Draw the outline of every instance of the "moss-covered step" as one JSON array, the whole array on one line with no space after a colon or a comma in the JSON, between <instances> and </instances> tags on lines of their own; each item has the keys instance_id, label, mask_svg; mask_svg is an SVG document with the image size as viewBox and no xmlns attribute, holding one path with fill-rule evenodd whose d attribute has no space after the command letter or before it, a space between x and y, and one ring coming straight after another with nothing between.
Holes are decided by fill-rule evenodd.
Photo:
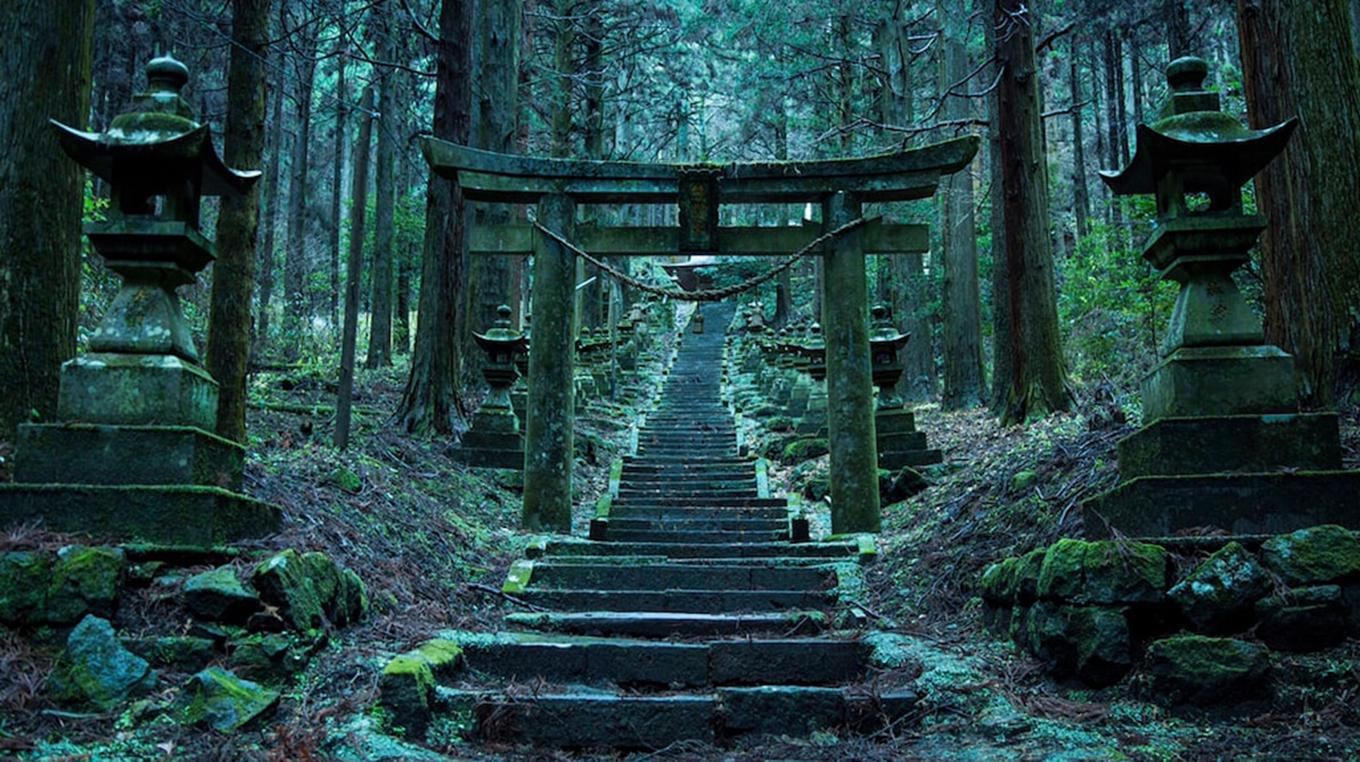
<instances>
[{"instance_id":1,"label":"moss-covered step","mask_svg":"<svg viewBox=\"0 0 1360 762\"><path fill-rule=\"evenodd\" d=\"M827 629L827 616L822 610L793 610L769 612L710 614L645 611L639 612L596 611L515 613L506 616L505 621L509 625L528 629L584 635L659 638L678 636L710 636L767 634L788 636L793 635L815 635Z\"/></svg>"},{"instance_id":2,"label":"moss-covered step","mask_svg":"<svg viewBox=\"0 0 1360 762\"><path fill-rule=\"evenodd\" d=\"M836 572L831 569L801 566L782 567L776 564L752 565L732 565L714 562L679 564L667 563L630 567L613 564L556 564L551 558L534 562L530 585L542 589L662 590L671 589L702 590L738 590L769 589L786 590L830 588L836 584Z\"/></svg>"},{"instance_id":3,"label":"moss-covered step","mask_svg":"<svg viewBox=\"0 0 1360 762\"><path fill-rule=\"evenodd\" d=\"M476 736L487 741L525 743L566 748L609 747L621 749L658 749L680 741L726 743L742 737L763 734L798 735L851 728L861 733L892 724L915 708L919 697L912 691L903 691L870 696L838 688L789 686L766 686L751 688L722 688L712 693L644 697L609 694L566 693L537 696L532 702L463 691L441 691L441 699L456 712L471 714L476 726Z\"/></svg>"},{"instance_id":4,"label":"moss-covered step","mask_svg":"<svg viewBox=\"0 0 1360 762\"><path fill-rule=\"evenodd\" d=\"M731 542L709 545L699 545L677 542L625 542L621 541L599 542L571 539L549 539L529 546L525 553L531 557L578 555L619 555L664 556L671 559L704 558L759 558L784 556L803 558L851 559L861 556L863 547L855 540L815 542L792 544L785 542L739 542L733 537Z\"/></svg>"},{"instance_id":5,"label":"moss-covered step","mask_svg":"<svg viewBox=\"0 0 1360 762\"><path fill-rule=\"evenodd\" d=\"M73 483L111 485L142 484L215 486L235 490L241 486L244 450L240 445L198 428L183 426L122 426L66 423L19 426L14 479L20 483L43 484Z\"/></svg>"},{"instance_id":6,"label":"moss-covered step","mask_svg":"<svg viewBox=\"0 0 1360 762\"><path fill-rule=\"evenodd\" d=\"M698 589L641 590L544 589L531 588L519 596L531 604L560 610L583 611L705 613L785 611L799 609L825 609L835 602L834 596L827 592L801 589L787 590L742 590Z\"/></svg>"},{"instance_id":7,"label":"moss-covered step","mask_svg":"<svg viewBox=\"0 0 1360 762\"><path fill-rule=\"evenodd\" d=\"M869 649L862 641L848 638L726 639L684 643L626 638L602 638L543 633L506 632L493 634L442 631L439 638L459 643L466 667L483 677L522 679L532 675L550 681L642 688L770 684L809 685L837 684L863 677L868 667Z\"/></svg>"},{"instance_id":8,"label":"moss-covered step","mask_svg":"<svg viewBox=\"0 0 1360 762\"><path fill-rule=\"evenodd\" d=\"M1221 472L1267 472L1284 469L1308 471L1339 471L1342 467L1338 419L1336 413L1310 413L1306 414L1252 415L1194 418L1168 418L1154 421L1118 442L1118 462L1121 479L1126 481L1140 476L1202 474Z\"/></svg>"},{"instance_id":9,"label":"moss-covered step","mask_svg":"<svg viewBox=\"0 0 1360 762\"><path fill-rule=\"evenodd\" d=\"M0 486L0 527L35 521L52 531L114 536L119 538L169 544L208 547L264 536L277 531L281 518L280 508L219 487L166 485L5 484Z\"/></svg>"}]
</instances>

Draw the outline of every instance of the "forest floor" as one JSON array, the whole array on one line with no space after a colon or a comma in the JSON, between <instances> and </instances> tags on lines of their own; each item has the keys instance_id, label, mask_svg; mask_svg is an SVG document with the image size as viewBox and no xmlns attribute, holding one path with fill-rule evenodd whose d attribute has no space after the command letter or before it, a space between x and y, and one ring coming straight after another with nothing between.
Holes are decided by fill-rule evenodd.
<instances>
[{"instance_id":1,"label":"forest floor","mask_svg":"<svg viewBox=\"0 0 1360 762\"><path fill-rule=\"evenodd\" d=\"M1243 717L1179 716L1132 698L1127 681L1099 692L1047 679L1033 660L982 629L976 589L988 564L1080 532L1080 502L1116 481L1114 443L1132 429L1122 406L1103 393L1071 412L1004 429L983 411L943 412L931 404L918 408L918 425L945 454L945 464L930 471L932 486L909 500L887 506L878 562L866 569L871 599L858 602L880 627L906 636L925 696L916 715L867 739L820 733L806 739L778 738L733 750L685 744L617 757L632 760L1339 760L1360 758L1360 642L1327 653L1277 657L1279 688L1269 711ZM360 372L354 445L342 453L330 445L333 387L320 370L253 375L246 492L284 508L285 530L245 550L271 551L290 547L327 552L365 579L373 609L365 622L334 632L264 727L229 735L191 729L126 713L75 716L58 710L43 697L42 680L58 647L0 629L0 758L32 760L293 760L413 758L423 750L386 740L373 713L379 672L389 656L410 649L443 629L488 630L516 606L498 593L508 565L521 556L529 538L518 532L519 486L503 472L476 471L451 462L444 442L413 439L390 429L386 419L401 395L403 368ZM579 506L593 504L634 411L622 408L578 421L578 435L590 444L578 461ZM177 604L148 590L123 603L115 623L127 635L178 630L190 620ZM616 756L476 746L452 737L433 739L428 749L451 759L608 759ZM65 544L69 538L28 529L0 536L0 550ZM1360 467L1360 424L1354 410L1342 412L1347 468ZM792 489L825 466L822 462L774 472ZM342 489L346 470L360 477L357 491ZM182 676L162 675L169 686Z\"/></svg>"}]
</instances>

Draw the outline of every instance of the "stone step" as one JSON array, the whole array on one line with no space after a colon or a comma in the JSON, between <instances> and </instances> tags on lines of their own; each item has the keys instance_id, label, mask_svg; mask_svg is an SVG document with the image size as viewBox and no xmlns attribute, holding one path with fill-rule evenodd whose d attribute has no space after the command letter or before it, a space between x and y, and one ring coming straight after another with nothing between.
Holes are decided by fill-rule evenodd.
<instances>
[{"instance_id":1,"label":"stone step","mask_svg":"<svg viewBox=\"0 0 1360 762\"><path fill-rule=\"evenodd\" d=\"M638 517L630 510L613 513L608 520L610 534L622 531L647 530L668 531L774 532L788 529L788 516L780 518L670 518L662 519Z\"/></svg>"},{"instance_id":2,"label":"stone step","mask_svg":"<svg viewBox=\"0 0 1360 762\"><path fill-rule=\"evenodd\" d=\"M773 686L719 688L711 693L650 696L608 693L570 693L540 694L530 698L519 696L490 696L474 691L440 690L437 702L457 716L472 716L478 739L488 742L528 744L564 748L610 747L623 750L657 750L685 740L724 745L744 737L764 735L807 735L819 731L869 733L887 726L911 713L920 699L910 690L871 695L856 690L825 687Z\"/></svg>"},{"instance_id":3,"label":"stone step","mask_svg":"<svg viewBox=\"0 0 1360 762\"><path fill-rule=\"evenodd\" d=\"M698 544L711 545L716 544L771 543L789 540L789 532L785 529L780 531L768 532L731 532L702 530L690 531L630 530L609 531L608 541L613 542Z\"/></svg>"},{"instance_id":4,"label":"stone step","mask_svg":"<svg viewBox=\"0 0 1360 762\"><path fill-rule=\"evenodd\" d=\"M788 507L750 508L740 508L661 506L646 507L640 506L629 506L626 511L614 510L610 518L625 518L661 522L680 519L687 520L767 519L787 520L788 515Z\"/></svg>"},{"instance_id":5,"label":"stone step","mask_svg":"<svg viewBox=\"0 0 1360 762\"><path fill-rule=\"evenodd\" d=\"M835 598L828 592L798 589L788 590L657 589L645 590L631 590L541 589L532 587L516 595L530 604L562 611L591 612L655 612L711 614L730 614L740 612L768 612L804 609L819 609L830 607Z\"/></svg>"},{"instance_id":6,"label":"stone step","mask_svg":"<svg viewBox=\"0 0 1360 762\"><path fill-rule=\"evenodd\" d=\"M753 474L733 474L725 478L713 478L698 474L670 476L654 474L621 476L619 483L619 495L629 492L655 492L663 490L668 494L682 494L688 492L701 492L705 493L718 492L730 493L757 489L758 483Z\"/></svg>"},{"instance_id":7,"label":"stone step","mask_svg":"<svg viewBox=\"0 0 1360 762\"><path fill-rule=\"evenodd\" d=\"M507 625L542 631L605 637L638 637L649 638L735 636L766 634L785 637L816 635L826 629L827 616L820 608L799 610L712 614L696 613L643 611L631 612L607 611L513 613L505 616Z\"/></svg>"},{"instance_id":8,"label":"stone step","mask_svg":"<svg viewBox=\"0 0 1360 762\"><path fill-rule=\"evenodd\" d=\"M625 501L621 497L614 501L613 512L621 512L626 507L697 507L766 508L778 508L787 506L787 498L767 498L716 493L707 495L697 495L683 498L678 496L674 497L653 493L653 494L633 494Z\"/></svg>"},{"instance_id":9,"label":"stone step","mask_svg":"<svg viewBox=\"0 0 1360 762\"><path fill-rule=\"evenodd\" d=\"M530 547L527 554L532 558L578 555L639 556L663 556L671 559L690 558L751 558L784 557L821 558L839 560L856 560L861 554L861 546L855 542L813 542L793 544L786 541L734 543L696 546L681 542L629 542L613 540L606 542L549 540L539 545Z\"/></svg>"},{"instance_id":10,"label":"stone step","mask_svg":"<svg viewBox=\"0 0 1360 762\"><path fill-rule=\"evenodd\" d=\"M445 633L440 636L460 644L465 666L485 676L523 680L537 677L552 683L564 682L641 688L666 686L690 688L754 684L831 685L864 678L871 649L861 640L822 638L759 639L753 638L711 640L692 644L627 638L603 638L537 633L504 632L491 635L476 633Z\"/></svg>"},{"instance_id":11,"label":"stone step","mask_svg":"<svg viewBox=\"0 0 1360 762\"><path fill-rule=\"evenodd\" d=\"M755 480L755 463L750 461L691 468L660 467L635 461L625 461L621 474L621 482L652 483L667 483L679 486L687 481L701 483Z\"/></svg>"},{"instance_id":12,"label":"stone step","mask_svg":"<svg viewBox=\"0 0 1360 762\"><path fill-rule=\"evenodd\" d=\"M617 564L558 564L549 559L534 562L529 580L530 589L573 589L642 591L675 589L740 591L753 590L822 590L835 586L836 576L834 570L811 567L780 567L771 565L681 564L664 563L630 567Z\"/></svg>"}]
</instances>

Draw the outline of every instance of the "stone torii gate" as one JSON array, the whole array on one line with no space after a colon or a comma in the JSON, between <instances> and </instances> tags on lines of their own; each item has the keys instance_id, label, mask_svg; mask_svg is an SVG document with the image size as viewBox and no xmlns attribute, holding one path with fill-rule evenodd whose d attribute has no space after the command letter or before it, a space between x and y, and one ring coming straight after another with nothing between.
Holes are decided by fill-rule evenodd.
<instances>
[{"instance_id":1,"label":"stone torii gate","mask_svg":"<svg viewBox=\"0 0 1360 762\"><path fill-rule=\"evenodd\" d=\"M537 204L536 222L561 238L545 235L529 224L472 228L469 244L472 254L534 254L531 311L534 317L525 432L523 527L533 530L571 531L573 428L574 252L561 242L567 239L594 256L657 256L678 254L775 255L797 251L818 239L816 231L794 227L719 227L720 203L821 203L825 230L847 229L823 248L823 331L826 343L832 529L835 534L880 531L865 254L916 253L929 250L926 225L888 225L873 221L859 225L863 203L922 199L933 195L941 178L965 168L977 150L978 138L964 137L920 148L858 159L803 162L708 164L661 164L533 158L480 151L429 137L421 142L425 159L437 174L457 181L468 201ZM679 204L678 227L576 227L578 203Z\"/></svg>"}]
</instances>

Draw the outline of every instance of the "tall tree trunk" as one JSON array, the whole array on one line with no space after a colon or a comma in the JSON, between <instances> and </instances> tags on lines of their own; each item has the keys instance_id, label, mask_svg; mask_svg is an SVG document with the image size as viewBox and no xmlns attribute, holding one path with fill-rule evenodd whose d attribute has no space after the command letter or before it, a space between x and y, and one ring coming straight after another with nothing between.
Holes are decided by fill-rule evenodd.
<instances>
[{"instance_id":1,"label":"tall tree trunk","mask_svg":"<svg viewBox=\"0 0 1360 762\"><path fill-rule=\"evenodd\" d=\"M982 405L986 393L981 330L981 312L972 170L973 164L944 180L941 227L944 262L943 326L943 384L942 405L947 409L961 409ZM945 0L937 0L937 16L941 21L941 39L940 91L942 96L952 84L964 80L970 68L966 52L967 23L964 13L952 13ZM945 120L967 118L972 108L964 98L948 98L941 109Z\"/></svg>"},{"instance_id":2,"label":"tall tree trunk","mask_svg":"<svg viewBox=\"0 0 1360 762\"><path fill-rule=\"evenodd\" d=\"M335 138L331 201L331 213L330 246L331 258L329 270L331 287L329 297L329 318L333 326L338 318L338 305L340 297L340 273L341 245L343 174L347 139L345 126L348 94L346 84L347 53L343 45L337 43L337 77L334 134Z\"/></svg>"},{"instance_id":3,"label":"tall tree trunk","mask_svg":"<svg viewBox=\"0 0 1360 762\"><path fill-rule=\"evenodd\" d=\"M298 360L302 337L310 330L304 320L310 304L308 281L312 270L306 238L306 203L308 184L309 149L311 140L311 103L315 71L316 35L314 25L302 24L294 30L298 50L294 68L296 79L296 103L297 123L292 157L293 165L289 196L287 228L287 240L285 246L285 358L290 361Z\"/></svg>"},{"instance_id":4,"label":"tall tree trunk","mask_svg":"<svg viewBox=\"0 0 1360 762\"><path fill-rule=\"evenodd\" d=\"M398 102L397 69L388 69L379 81L378 130L375 169L375 206L370 333L366 363L367 368L391 366L391 342L396 174L395 169ZM391 34L383 34L379 57L387 62L393 60L395 48Z\"/></svg>"},{"instance_id":5,"label":"tall tree trunk","mask_svg":"<svg viewBox=\"0 0 1360 762\"><path fill-rule=\"evenodd\" d=\"M1195 54L1193 45L1190 37L1191 33L1189 5L1183 0L1164 0L1164 11L1166 15L1169 60L1175 60L1181 57Z\"/></svg>"},{"instance_id":6,"label":"tall tree trunk","mask_svg":"<svg viewBox=\"0 0 1360 762\"><path fill-rule=\"evenodd\" d=\"M270 158L264 184L261 215L264 219L263 244L257 252L256 276L260 286L257 329L252 351L256 362L262 361L266 354L269 340L271 316L270 312L274 283L275 249L280 201L279 193L283 150L284 122L283 96L285 89L283 76L279 76L275 84L272 111L273 121L269 129L270 134L267 152Z\"/></svg>"},{"instance_id":7,"label":"tall tree trunk","mask_svg":"<svg viewBox=\"0 0 1360 762\"><path fill-rule=\"evenodd\" d=\"M418 434L435 433L450 434L461 417L457 378L461 369L458 336L461 315L459 305L463 295L463 253L467 249L465 203L459 186L431 172L427 185L427 207L424 254L415 345L410 375L395 418L406 431ZM466 146L469 139L471 108L469 83L472 75L470 61L471 18L466 4L460 0L442 0L440 18L441 39L438 46L433 136Z\"/></svg>"},{"instance_id":8,"label":"tall tree trunk","mask_svg":"<svg viewBox=\"0 0 1360 762\"><path fill-rule=\"evenodd\" d=\"M0 46L4 51L4 86L0 88L0 240L0 389L0 440L9 439L34 410L43 421L55 418L61 364L75 355L81 264L81 221L85 171L62 152L48 121L51 117L71 126L84 126L89 114L94 10L94 0L56 3L45 0L18 0L0 16Z\"/></svg>"},{"instance_id":9,"label":"tall tree trunk","mask_svg":"<svg viewBox=\"0 0 1360 762\"><path fill-rule=\"evenodd\" d=\"M1256 177L1257 205L1268 220L1261 247L1265 289L1265 339L1296 355L1301 378L1301 400L1306 407L1327 407L1333 403L1335 374L1334 353L1360 302L1360 222L1353 209L1360 192L1360 97L1347 4L1342 0L1316 0L1303 5L1237 0L1244 87L1251 126L1261 128L1299 115L1300 126L1284 153Z\"/></svg>"},{"instance_id":10,"label":"tall tree trunk","mask_svg":"<svg viewBox=\"0 0 1360 762\"><path fill-rule=\"evenodd\" d=\"M371 85L364 88L361 98L358 138L351 179L351 196L353 200L345 292L344 318L339 386L337 398L337 414L334 445L343 451L348 445L351 420L360 295L362 278L370 150L372 135L374 103Z\"/></svg>"},{"instance_id":11,"label":"tall tree trunk","mask_svg":"<svg viewBox=\"0 0 1360 762\"><path fill-rule=\"evenodd\" d=\"M1005 231L1006 288L997 297L997 308L1009 311L1011 333L1009 346L997 350L1009 352L1012 376L1001 418L1004 424L1018 423L1071 407L1071 399L1060 345L1051 241L1048 231L1048 194L1039 102L1040 78L1035 59L1033 30L1040 24L1037 14L1018 0L996 0L993 21L996 26L996 58L1003 71L996 94L1003 181L1002 191Z\"/></svg>"},{"instance_id":12,"label":"tall tree trunk","mask_svg":"<svg viewBox=\"0 0 1360 762\"><path fill-rule=\"evenodd\" d=\"M571 155L572 107L572 95L575 72L573 49L575 42L575 34L573 24L573 0L555 0L554 69L550 100L551 108L551 152L554 157L567 157Z\"/></svg>"},{"instance_id":13,"label":"tall tree trunk","mask_svg":"<svg viewBox=\"0 0 1360 762\"><path fill-rule=\"evenodd\" d=\"M1006 235L1004 192L1004 182L1001 153L1001 124L997 98L989 98L988 159L991 207L990 217L992 272L991 276L993 339L992 383L989 398L989 410L999 417L1005 409L1008 392L1014 381L1014 371L1010 349L1013 340L1011 318L1005 299L1008 286L1008 270L1005 245ZM991 23L983 23L989 50L995 50L998 46L996 31ZM991 77L999 82L1000 67L994 58Z\"/></svg>"},{"instance_id":14,"label":"tall tree trunk","mask_svg":"<svg viewBox=\"0 0 1360 762\"><path fill-rule=\"evenodd\" d=\"M254 187L243 196L223 198L217 224L217 259L214 266L209 328L205 361L206 368L219 384L217 434L226 439L246 445L246 376L250 346L251 306L260 190ZM226 165L239 169L255 169L261 165L265 139L265 68L268 50L268 0L233 0L228 106L223 152Z\"/></svg>"},{"instance_id":15,"label":"tall tree trunk","mask_svg":"<svg viewBox=\"0 0 1360 762\"><path fill-rule=\"evenodd\" d=\"M1082 96L1080 72L1080 37L1073 35L1070 41L1070 91L1072 108L1073 166L1073 201L1077 240L1078 244L1089 235L1089 222L1091 211L1086 172L1085 151L1083 129Z\"/></svg>"}]
</instances>

